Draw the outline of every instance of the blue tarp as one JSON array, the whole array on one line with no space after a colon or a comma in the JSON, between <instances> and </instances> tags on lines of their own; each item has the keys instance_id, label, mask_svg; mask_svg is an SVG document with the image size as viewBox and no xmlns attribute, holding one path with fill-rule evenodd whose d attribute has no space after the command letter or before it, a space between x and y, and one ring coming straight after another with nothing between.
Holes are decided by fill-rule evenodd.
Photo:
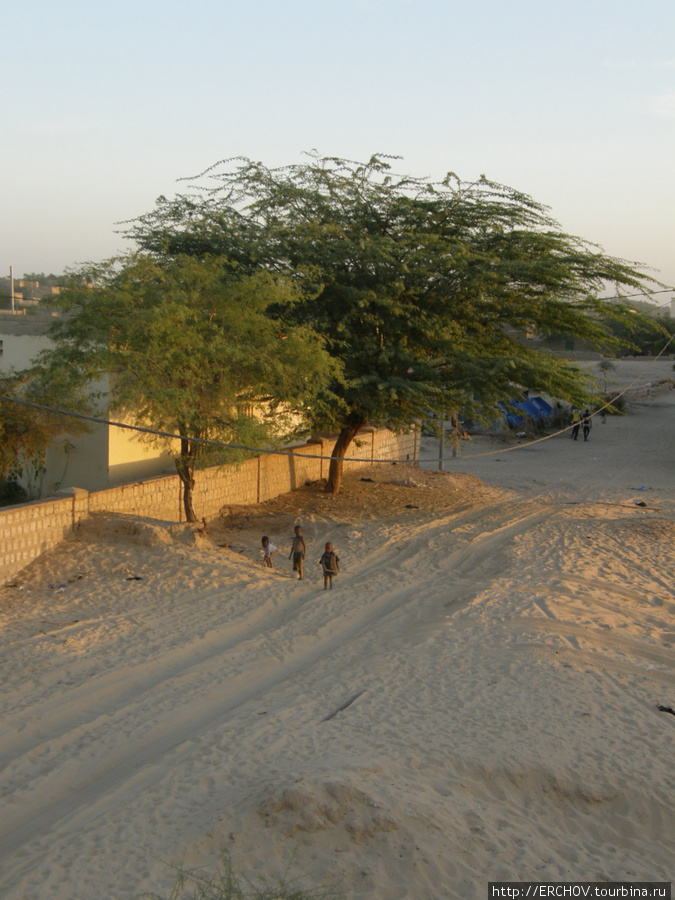
<instances>
[{"instance_id":1,"label":"blue tarp","mask_svg":"<svg viewBox=\"0 0 675 900\"><path fill-rule=\"evenodd\" d=\"M534 419L547 418L552 414L552 407L540 397L532 397L525 400L512 403L512 406L519 410L524 414ZM508 410L502 405L509 427L514 427L522 421L524 416Z\"/></svg>"},{"instance_id":2,"label":"blue tarp","mask_svg":"<svg viewBox=\"0 0 675 900\"><path fill-rule=\"evenodd\" d=\"M553 412L553 407L548 403L538 396L530 398L532 403L536 404L540 411L541 417L546 418L551 416Z\"/></svg>"}]
</instances>

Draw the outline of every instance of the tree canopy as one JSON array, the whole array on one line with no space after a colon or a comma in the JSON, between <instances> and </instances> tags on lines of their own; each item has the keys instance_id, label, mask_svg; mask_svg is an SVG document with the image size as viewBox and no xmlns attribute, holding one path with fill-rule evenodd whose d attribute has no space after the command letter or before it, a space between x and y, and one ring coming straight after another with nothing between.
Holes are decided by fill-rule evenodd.
<instances>
[{"instance_id":1,"label":"tree canopy","mask_svg":"<svg viewBox=\"0 0 675 900\"><path fill-rule=\"evenodd\" d=\"M544 206L525 194L485 178L467 184L450 172L441 182L395 175L388 158L374 156L365 164L312 154L301 164L274 170L248 160L225 161L202 174L187 193L170 200L160 197L154 210L131 223L126 234L157 259L185 253L198 259L223 253L248 275L260 271L284 274L296 285L299 300L277 311L287 323L312 327L343 373L326 385L312 414L314 427L339 431L327 488L339 489L342 457L364 422L401 429L434 412L464 411L475 417L492 413L498 402L512 399L519 389L534 389L579 403L585 398L579 372L566 362L528 347L521 339L522 331L564 332L606 349L617 343L606 323L617 320L627 327L636 325L625 308L597 299L606 289L647 291L654 282L638 265L605 255L597 246L563 232Z\"/></svg>"},{"instance_id":2,"label":"tree canopy","mask_svg":"<svg viewBox=\"0 0 675 900\"><path fill-rule=\"evenodd\" d=\"M232 458L222 451L209 451L200 440L269 445L306 425L308 407L317 403L316 395L338 371L315 332L305 325L285 322L269 314L272 306L281 311L298 301L292 281L268 270L242 275L230 259L181 255L160 260L140 252L79 271L72 286L54 302L65 314L54 323L52 334L58 347L42 355L42 365L49 371L67 370L82 383L92 383L104 373L110 376L110 407L124 410L134 423L182 435L175 465L184 487L184 507L188 522L196 519L193 503L194 473L196 464Z\"/></svg>"},{"instance_id":3,"label":"tree canopy","mask_svg":"<svg viewBox=\"0 0 675 900\"><path fill-rule=\"evenodd\" d=\"M47 449L54 444L67 452L71 445L70 438L87 427L82 423L34 406L24 405L24 401L38 405L67 410L86 409L86 398L82 389L65 368L53 372L48 376L38 367L19 372L0 373L0 478L4 481L23 481L29 497L33 494L35 486L32 482L39 479L44 470Z\"/></svg>"}]
</instances>

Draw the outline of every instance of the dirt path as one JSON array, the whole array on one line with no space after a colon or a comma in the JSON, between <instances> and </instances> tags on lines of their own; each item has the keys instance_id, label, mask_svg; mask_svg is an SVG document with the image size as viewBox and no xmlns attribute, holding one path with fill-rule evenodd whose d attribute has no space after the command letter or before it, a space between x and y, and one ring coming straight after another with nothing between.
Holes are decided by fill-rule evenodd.
<instances>
[{"instance_id":1,"label":"dirt path","mask_svg":"<svg viewBox=\"0 0 675 900\"><path fill-rule=\"evenodd\" d=\"M641 498L675 510L675 456L672 439L675 410L675 373L672 360L616 360L615 370L608 374L608 387L616 392L632 386L627 396L627 415L607 416L604 425L599 415L594 417L589 441L585 444L581 437L574 443L568 433L528 446L528 440L495 442L494 438L475 436L469 441L460 441L459 458L453 460L450 448L446 449L445 470L449 472L471 473L491 484L517 491L522 496L541 496L565 500L605 499L634 501ZM426 467L437 468L438 447L435 441L426 439L423 449ZM588 362L587 366L593 373L598 365Z\"/></svg>"},{"instance_id":2,"label":"dirt path","mask_svg":"<svg viewBox=\"0 0 675 900\"><path fill-rule=\"evenodd\" d=\"M120 900L169 889L173 876L167 862L212 867L225 849L238 870L275 877L287 870L313 884L335 884L346 898L484 897L489 880L669 879L672 875L672 834L675 830L672 748L675 718L656 706L675 706L675 509L673 505L673 392L639 401L628 418L597 427L587 447L558 437L545 448L459 461L451 474L389 466L351 475L337 501L313 487L210 524L207 538L149 523L132 535L113 517L93 520L78 538L31 565L20 585L0 591L0 674L3 680L0 744L0 894L7 900ZM294 581L283 552L300 517L309 546L306 582ZM323 592L317 560L326 539L337 545L342 567L333 592ZM283 548L273 573L260 567L259 543L264 532Z\"/></svg>"}]
</instances>

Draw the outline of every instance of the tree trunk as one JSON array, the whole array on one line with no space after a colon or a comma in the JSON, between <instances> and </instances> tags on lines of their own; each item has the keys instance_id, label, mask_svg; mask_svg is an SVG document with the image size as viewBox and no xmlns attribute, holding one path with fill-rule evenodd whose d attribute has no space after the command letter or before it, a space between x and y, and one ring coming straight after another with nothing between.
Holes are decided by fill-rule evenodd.
<instances>
[{"instance_id":1,"label":"tree trunk","mask_svg":"<svg viewBox=\"0 0 675 900\"><path fill-rule=\"evenodd\" d=\"M194 455L194 449L187 440L181 440L181 453L179 458L175 462L176 467L178 474L183 486L183 502L184 510L187 522L196 522L197 518L193 506L193 492L195 484L194 473L195 460Z\"/></svg>"},{"instance_id":2,"label":"tree trunk","mask_svg":"<svg viewBox=\"0 0 675 900\"><path fill-rule=\"evenodd\" d=\"M332 457L330 463L328 478L325 491L336 495L339 491L342 478L344 457L348 448L356 435L363 425L365 420L359 418L353 419L341 429L332 452Z\"/></svg>"}]
</instances>

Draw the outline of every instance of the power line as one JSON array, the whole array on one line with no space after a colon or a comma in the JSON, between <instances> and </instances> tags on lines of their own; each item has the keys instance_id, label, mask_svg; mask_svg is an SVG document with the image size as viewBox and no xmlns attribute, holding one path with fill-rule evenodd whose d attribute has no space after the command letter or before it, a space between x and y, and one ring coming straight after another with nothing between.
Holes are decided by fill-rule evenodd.
<instances>
[{"instance_id":1,"label":"power line","mask_svg":"<svg viewBox=\"0 0 675 900\"><path fill-rule=\"evenodd\" d=\"M598 299L605 301L617 299L629 299L642 296L649 297L665 293L675 293L675 287L654 291L639 292L631 294L617 294L607 297L599 297ZM9 290L0 290L0 297L9 298L10 294ZM0 278L0 285L4 281L10 282L8 277L6 278ZM56 295L50 294L45 294L45 296L52 297ZM65 291L67 288L63 286L58 286ZM14 282L21 280L15 278ZM36 299L44 299L42 298L33 298Z\"/></svg>"},{"instance_id":2,"label":"power line","mask_svg":"<svg viewBox=\"0 0 675 900\"><path fill-rule=\"evenodd\" d=\"M493 451L488 451L481 453L462 457L462 459L471 459L486 456L502 454L516 450L524 449L535 444L546 441L565 433L573 428L575 424L571 424L553 433L516 446ZM644 373L637 377L622 391L601 407L591 413L591 418L599 414L602 415L604 411L611 407L616 400L628 392L644 375ZM654 365L665 352L670 344L675 340L675 335L673 335L661 351L652 361L647 368L647 372Z\"/></svg>"},{"instance_id":3,"label":"power line","mask_svg":"<svg viewBox=\"0 0 675 900\"><path fill-rule=\"evenodd\" d=\"M188 436L110 420L106 418L93 416L73 411L64 410L25 400L0 395L0 400L66 417L71 417L90 422L162 437L173 440L179 440L222 449L231 449L260 454L278 455L289 457L297 457L305 459L335 460L376 463L409 462L411 460L373 459L364 459L360 457L337 457L318 454L299 453L294 451L255 447L246 445Z\"/></svg>"},{"instance_id":4,"label":"power line","mask_svg":"<svg viewBox=\"0 0 675 900\"><path fill-rule=\"evenodd\" d=\"M252 453L284 456L289 458L316 459L331 461L356 462L377 464L410 463L410 459L373 458L369 460L358 457L339 457L257 447L188 436L115 421L106 418L93 416L73 411L64 410L25 400L0 395L0 399L14 404L55 414L118 428L166 438L172 440L179 440L222 449L233 449ZM574 426L570 425L551 434L509 448L462 456L463 460L476 458L520 450L563 434ZM592 413L591 417L600 414L611 406L614 401L629 391L645 373L641 374L610 401ZM647 371L656 363L675 339L674 334L649 365Z\"/></svg>"},{"instance_id":5,"label":"power line","mask_svg":"<svg viewBox=\"0 0 675 900\"><path fill-rule=\"evenodd\" d=\"M662 290L650 292L640 292L632 294L622 295L618 294L608 297L603 297L597 298L603 301L607 301L617 299L628 299L641 296L649 297L665 293L671 293L675 292L675 288L668 288ZM660 305L657 309L663 308ZM662 306L668 305L667 303Z\"/></svg>"}]
</instances>

